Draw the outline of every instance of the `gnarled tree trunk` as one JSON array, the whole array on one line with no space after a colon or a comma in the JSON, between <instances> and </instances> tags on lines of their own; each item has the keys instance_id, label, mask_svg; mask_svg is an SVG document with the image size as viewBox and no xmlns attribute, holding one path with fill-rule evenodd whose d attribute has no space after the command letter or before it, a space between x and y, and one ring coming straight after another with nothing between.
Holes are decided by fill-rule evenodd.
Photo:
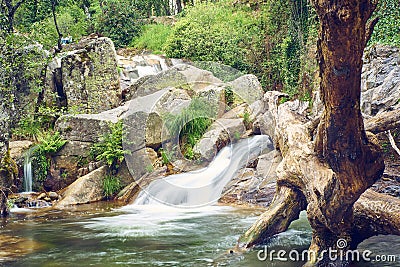
<instances>
[{"instance_id":1,"label":"gnarled tree trunk","mask_svg":"<svg viewBox=\"0 0 400 267\"><path fill-rule=\"evenodd\" d=\"M321 82L320 87L324 109L323 115L318 120L310 121L304 116L296 112L295 103L286 103L279 106L269 106L269 112L274 116L275 134L273 139L277 148L281 151L283 159L277 170L277 194L268 210L239 240L237 248L240 249L262 244L270 237L287 229L290 222L298 217L300 210L307 208L308 218L313 230L308 266L345 266L349 263L344 259L339 259L332 265L327 253L321 253L329 249L345 250L356 247L361 241L375 234L399 234L400 222L398 212L400 208L400 200L389 197L391 209L386 209L384 213L375 207L385 205L374 198L388 199L370 191L364 192L383 175L384 167L383 158L373 134L365 132L363 119L360 108L362 55L376 20L367 23L376 7L376 3L371 0L343 0L333 1L313 0L320 22L320 29L318 47ZM374 231L365 232L361 229L368 223ZM338 246L338 240L345 241Z\"/></svg>"},{"instance_id":2,"label":"gnarled tree trunk","mask_svg":"<svg viewBox=\"0 0 400 267\"><path fill-rule=\"evenodd\" d=\"M329 166L335 174L329 189L329 197L324 199L311 202L308 207L308 217L313 230L313 239L311 248L317 252L335 246L335 242L340 238L346 239L350 245L351 241L350 233L353 220L353 205L364 191L372 185L383 173L383 160L380 156L380 147L369 140L364 130L364 124L360 109L362 58L363 52L370 35L367 30L367 23L376 7L372 0L366 0L356 1L352 0L330 1L314 0L313 3L316 9L320 22L318 46L319 65L321 80L320 87L324 111L318 129L315 147L318 157ZM317 198L319 193L315 192Z\"/></svg>"}]
</instances>

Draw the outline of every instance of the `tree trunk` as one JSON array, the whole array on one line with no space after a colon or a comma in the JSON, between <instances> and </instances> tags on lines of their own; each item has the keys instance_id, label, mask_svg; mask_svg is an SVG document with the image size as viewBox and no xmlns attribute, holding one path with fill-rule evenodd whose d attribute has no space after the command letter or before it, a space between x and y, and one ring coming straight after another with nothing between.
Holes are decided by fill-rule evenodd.
<instances>
[{"instance_id":1,"label":"tree trunk","mask_svg":"<svg viewBox=\"0 0 400 267\"><path fill-rule=\"evenodd\" d=\"M321 81L320 87L324 110L318 129L315 147L318 157L330 167L335 173L335 181L330 197L323 202L310 203L308 210L308 217L313 230L313 239L311 247L318 255L321 250L335 247L337 239L342 238L351 243L350 233L353 221L353 205L362 193L374 183L382 175L383 169L378 146L369 141L365 132L363 120L360 109L362 58L363 52L369 37L367 33L367 22L377 6L370 0L353 1L349 0L333 1L326 1L314 0L313 3L316 9L320 22L318 49L319 64Z\"/></svg>"},{"instance_id":2,"label":"tree trunk","mask_svg":"<svg viewBox=\"0 0 400 267\"><path fill-rule=\"evenodd\" d=\"M376 20L366 24L376 7L376 3L371 0L352 1L348 0L331 1L313 0L320 22L318 51L321 82L320 87L324 110L322 117L314 122L310 121L295 112L291 103L285 103L272 112L276 126L274 140L283 157L277 171L278 179L278 194L286 191L281 188L286 187L295 192L297 197L291 201L283 196L275 198L269 209L248 232L239 239L238 248L245 248L264 243L265 239L287 228L288 224L303 206L307 207L308 218L313 230L308 266L327 266L331 263L335 266L346 266L349 262L345 259L333 263L323 251L334 249L346 250L368 237L367 233L357 237L355 227L354 212L357 216L357 226L364 225L366 221L373 223L371 214L378 215L379 211L367 209L373 200L363 198L364 205L358 205L354 210L354 204L360 197L383 174L384 164L379 145L371 132L366 134L360 108L362 56ZM389 234L398 232L392 230L399 227L399 218L393 213L399 210L400 202L392 201L394 208L386 211L386 218L397 218L387 222L393 227L386 227L381 233ZM287 215L284 219L279 214L283 211ZM339 245L337 240L342 240L346 246ZM360 216L364 212L370 216ZM303 204L302 195L307 205ZM318 128L314 136L317 124Z\"/></svg>"},{"instance_id":3,"label":"tree trunk","mask_svg":"<svg viewBox=\"0 0 400 267\"><path fill-rule=\"evenodd\" d=\"M181 13L182 11L182 4L181 0L177 0L176 2L177 8L177 13Z\"/></svg>"}]
</instances>

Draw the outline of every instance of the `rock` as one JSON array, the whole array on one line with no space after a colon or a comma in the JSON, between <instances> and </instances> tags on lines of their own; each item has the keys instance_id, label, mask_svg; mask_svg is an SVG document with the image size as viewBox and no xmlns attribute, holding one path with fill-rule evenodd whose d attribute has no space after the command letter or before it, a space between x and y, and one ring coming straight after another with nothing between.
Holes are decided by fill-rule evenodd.
<instances>
[{"instance_id":1,"label":"rock","mask_svg":"<svg viewBox=\"0 0 400 267\"><path fill-rule=\"evenodd\" d=\"M79 177L88 173L86 172L82 172L81 168L89 162L89 155L90 149L93 143L88 142L72 141L68 141L59 152L54 155L51 160L50 176L43 182L43 186L45 190L50 191L57 191L69 185L73 182Z\"/></svg>"},{"instance_id":2,"label":"rock","mask_svg":"<svg viewBox=\"0 0 400 267\"><path fill-rule=\"evenodd\" d=\"M153 110L159 114L163 114L167 111L172 114L177 114L181 112L183 108L188 107L191 101L191 98L186 90L174 88L175 87L169 87L165 94L164 94L156 104Z\"/></svg>"},{"instance_id":3,"label":"rock","mask_svg":"<svg viewBox=\"0 0 400 267\"><path fill-rule=\"evenodd\" d=\"M361 107L363 112L368 115L375 115L387 111L395 110L400 108L400 53L399 48L378 45L373 47L368 51L365 54L362 76L362 87Z\"/></svg>"},{"instance_id":4,"label":"rock","mask_svg":"<svg viewBox=\"0 0 400 267\"><path fill-rule=\"evenodd\" d=\"M22 157L24 152L30 148L33 144L33 142L26 140L22 140L24 141L13 141L9 143L10 154L11 158L16 159L20 158Z\"/></svg>"},{"instance_id":5,"label":"rock","mask_svg":"<svg viewBox=\"0 0 400 267\"><path fill-rule=\"evenodd\" d=\"M247 112L249 112L249 107L247 103L244 103L230 110L223 114L221 118L226 119L236 119L243 118L243 115Z\"/></svg>"},{"instance_id":6,"label":"rock","mask_svg":"<svg viewBox=\"0 0 400 267\"><path fill-rule=\"evenodd\" d=\"M258 100L262 99L264 92L260 83L255 75L249 74L250 75L245 75L238 78L233 81L228 83L232 88L233 91L242 99L247 103L250 104Z\"/></svg>"},{"instance_id":7,"label":"rock","mask_svg":"<svg viewBox=\"0 0 400 267\"><path fill-rule=\"evenodd\" d=\"M59 197L59 195L55 192L48 192L48 197L52 200L57 200Z\"/></svg>"},{"instance_id":8,"label":"rock","mask_svg":"<svg viewBox=\"0 0 400 267\"><path fill-rule=\"evenodd\" d=\"M225 187L219 202L224 203L244 205L253 205L265 207L270 204L274 196L276 189L276 182L272 181L267 183L263 183L264 179L256 174L256 170L247 168L246 168L239 171L235 176Z\"/></svg>"},{"instance_id":9,"label":"rock","mask_svg":"<svg viewBox=\"0 0 400 267\"><path fill-rule=\"evenodd\" d=\"M400 198L400 186L393 185L389 186L379 191L382 193L390 195L396 197Z\"/></svg>"},{"instance_id":10,"label":"rock","mask_svg":"<svg viewBox=\"0 0 400 267\"><path fill-rule=\"evenodd\" d=\"M158 161L158 157L157 152L154 151L154 149L147 147L146 148L145 147L146 153L153 167L154 165L155 167L156 162Z\"/></svg>"},{"instance_id":11,"label":"rock","mask_svg":"<svg viewBox=\"0 0 400 267\"><path fill-rule=\"evenodd\" d=\"M275 182L277 178L276 169L282 160L282 157L278 150L274 150L270 152L259 157L258 158L258 162L256 167L257 175L258 175L263 178L263 183L268 183Z\"/></svg>"},{"instance_id":12,"label":"rock","mask_svg":"<svg viewBox=\"0 0 400 267\"><path fill-rule=\"evenodd\" d=\"M18 207L22 207L26 202L28 199L29 198L25 196L17 195L19 196L11 197L10 198L14 204L18 206Z\"/></svg>"},{"instance_id":13,"label":"rock","mask_svg":"<svg viewBox=\"0 0 400 267\"><path fill-rule=\"evenodd\" d=\"M129 95L133 98L149 95L168 87L183 88L192 90L196 93L204 90L208 86L213 85L222 84L222 81L215 77L213 75L211 72L200 69L188 64L179 64L167 70L154 75L149 76L144 79L137 80L139 84L133 84L129 89Z\"/></svg>"},{"instance_id":14,"label":"rock","mask_svg":"<svg viewBox=\"0 0 400 267\"><path fill-rule=\"evenodd\" d=\"M242 135L247 131L243 123L243 119L219 119L212 124L207 132L203 136L200 141L196 144L194 148L194 152L200 154L202 158L206 160L211 161L218 152L220 150L228 144L236 141L240 139Z\"/></svg>"},{"instance_id":15,"label":"rock","mask_svg":"<svg viewBox=\"0 0 400 267\"><path fill-rule=\"evenodd\" d=\"M69 186L66 189L61 195L61 200L55 204L55 207L63 209L71 205L75 205L89 203L99 201L104 198L103 189L103 180L107 174L108 168L104 166L86 175L79 178L73 183Z\"/></svg>"},{"instance_id":16,"label":"rock","mask_svg":"<svg viewBox=\"0 0 400 267\"><path fill-rule=\"evenodd\" d=\"M62 116L56 121L55 125L55 129L60 132L62 138L71 141L76 141L80 143L91 143L98 142L101 135L110 132L108 123L115 123L118 121L118 117L114 116L106 116L110 113L107 112L97 114L89 114L67 115ZM81 144L75 143L78 145L72 145L72 149L76 149Z\"/></svg>"},{"instance_id":17,"label":"rock","mask_svg":"<svg viewBox=\"0 0 400 267\"><path fill-rule=\"evenodd\" d=\"M46 193L43 193L39 194L40 195L36 198L39 200L46 198L47 194L46 196Z\"/></svg>"},{"instance_id":18,"label":"rock","mask_svg":"<svg viewBox=\"0 0 400 267\"><path fill-rule=\"evenodd\" d=\"M253 132L271 136L269 137L274 138L275 134L275 130L276 124L275 119L273 115L276 110L277 112L278 106L276 103L280 102L278 100L283 97L287 97L287 95L283 93L275 91L269 91L264 94L262 102L257 104L259 107L254 111L258 114L257 118L253 124Z\"/></svg>"},{"instance_id":19,"label":"rock","mask_svg":"<svg viewBox=\"0 0 400 267\"><path fill-rule=\"evenodd\" d=\"M56 58L49 64L49 74L47 79L53 94L56 94L56 99L52 99L52 94L46 93L47 100L56 103L60 106L64 106L79 112L96 113L113 108L117 106L120 98L119 79L117 68L116 54L113 42L109 38L103 37L89 37L83 39L77 44L70 46L70 51L58 54Z\"/></svg>"}]
</instances>

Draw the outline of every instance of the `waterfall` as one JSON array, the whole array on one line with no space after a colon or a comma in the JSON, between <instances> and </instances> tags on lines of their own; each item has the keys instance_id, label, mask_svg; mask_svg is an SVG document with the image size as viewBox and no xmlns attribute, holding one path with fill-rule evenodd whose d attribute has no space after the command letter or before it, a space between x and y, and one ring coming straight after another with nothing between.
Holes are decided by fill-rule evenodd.
<instances>
[{"instance_id":1,"label":"waterfall","mask_svg":"<svg viewBox=\"0 0 400 267\"><path fill-rule=\"evenodd\" d=\"M160 204L160 203L172 206L189 207L197 207L205 205L215 204L221 196L224 187L233 177L240 168L245 167L249 160L254 159L264 151L273 149L272 142L268 136L263 135L259 135L250 138L242 140L232 146L226 147L221 150L209 166L200 170L191 172L172 175L162 179L154 181L140 193L134 205Z\"/></svg>"},{"instance_id":2,"label":"waterfall","mask_svg":"<svg viewBox=\"0 0 400 267\"><path fill-rule=\"evenodd\" d=\"M32 192L32 179L33 175L32 164L32 154L34 150L34 147L33 147L26 151L24 161L24 191L27 192Z\"/></svg>"}]
</instances>

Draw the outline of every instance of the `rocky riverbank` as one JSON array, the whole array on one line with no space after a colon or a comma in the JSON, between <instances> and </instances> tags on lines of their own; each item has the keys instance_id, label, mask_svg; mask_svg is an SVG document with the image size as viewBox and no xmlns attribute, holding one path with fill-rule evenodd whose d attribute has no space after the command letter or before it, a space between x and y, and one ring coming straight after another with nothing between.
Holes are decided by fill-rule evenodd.
<instances>
[{"instance_id":1,"label":"rocky riverbank","mask_svg":"<svg viewBox=\"0 0 400 267\"><path fill-rule=\"evenodd\" d=\"M66 208L70 205L88 203L105 199L103 190L104 180L110 170L105 162L93 159L90 154L91 148L103 138L118 121L122 121L127 132L123 144L125 150L131 151L113 174L121 179L121 187L125 187L117 198L126 202L132 202L138 191L150 181L170 174L187 171L205 166L224 146L255 134L266 134L273 138L278 134L273 114L286 99L286 95L279 92L264 93L256 77L252 75L236 75L229 81L222 81L218 75L181 61L148 54L134 55L126 51L118 56L111 41L107 38L92 36L69 48L49 65L48 85L44 100L47 104L66 108L70 114L59 117L55 123L55 129L67 143L49 159L50 166L46 179L38 183L36 188L47 192L40 200L49 202L60 208ZM363 74L362 105L366 120L399 109L400 76L399 49L377 46L366 53ZM266 206L272 201L276 188L276 170L282 159L279 149L250 160L245 168L241 169L224 189L220 203ZM171 117L186 112L197 99L207 103L206 107L212 110L210 117L213 123L193 148L193 158L182 155L182 149L175 149L181 144L169 131L167 125ZM399 166L400 158L390 141L388 132L377 132L385 155L386 170L381 180L373 187L376 191L400 197L400 177ZM19 165L19 178L15 185L17 191L22 191L24 152L34 145L30 140L11 142L11 155ZM312 121L319 115L320 100L316 96L310 109L310 103L297 100L290 103L291 109ZM400 142L400 128L393 128L390 133L398 147ZM173 156L166 161L164 151L173 150Z\"/></svg>"}]
</instances>

